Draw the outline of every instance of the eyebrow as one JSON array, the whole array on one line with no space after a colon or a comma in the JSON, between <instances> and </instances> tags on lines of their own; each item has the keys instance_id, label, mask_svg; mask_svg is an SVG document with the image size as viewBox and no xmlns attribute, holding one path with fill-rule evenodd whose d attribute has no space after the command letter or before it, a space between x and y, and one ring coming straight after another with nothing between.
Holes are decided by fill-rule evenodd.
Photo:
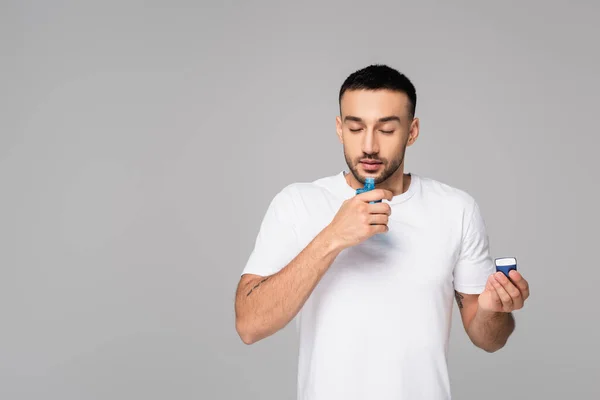
<instances>
[{"instance_id":1,"label":"eyebrow","mask_svg":"<svg viewBox=\"0 0 600 400\"><path fill-rule=\"evenodd\" d=\"M400 118L396 116L389 116L378 119L378 123L383 123L393 121L401 122ZM363 120L361 118L349 115L344 118L344 121L350 121L361 122L362 124Z\"/></svg>"}]
</instances>

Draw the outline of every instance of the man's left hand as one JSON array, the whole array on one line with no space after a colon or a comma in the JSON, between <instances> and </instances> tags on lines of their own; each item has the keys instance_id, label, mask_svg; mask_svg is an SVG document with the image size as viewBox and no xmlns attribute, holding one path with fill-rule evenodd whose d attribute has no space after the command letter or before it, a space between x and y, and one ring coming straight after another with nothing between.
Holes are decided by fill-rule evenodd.
<instances>
[{"instance_id":1,"label":"man's left hand","mask_svg":"<svg viewBox=\"0 0 600 400\"><path fill-rule=\"evenodd\" d=\"M485 311L494 312L511 312L522 308L526 300L529 296L529 284L517 270L510 270L509 275L510 279L505 276L502 272L497 272L489 276L484 291L479 295L478 302L480 308Z\"/></svg>"}]
</instances>

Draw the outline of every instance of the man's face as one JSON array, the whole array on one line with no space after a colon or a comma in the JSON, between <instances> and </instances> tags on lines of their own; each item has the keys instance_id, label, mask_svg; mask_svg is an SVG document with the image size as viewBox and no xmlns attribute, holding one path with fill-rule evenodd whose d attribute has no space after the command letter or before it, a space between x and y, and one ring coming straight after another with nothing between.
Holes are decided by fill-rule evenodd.
<instances>
[{"instance_id":1,"label":"man's face","mask_svg":"<svg viewBox=\"0 0 600 400\"><path fill-rule=\"evenodd\" d=\"M415 142L418 132L418 119L413 119L410 113L408 96L403 93L387 90L353 90L344 92L341 102L341 116L336 118L336 125L338 136L343 145L345 158L348 166L357 181L364 184L366 178L371 177L375 179L375 184L380 183L391 177L398 171L404 160L405 148Z\"/></svg>"}]
</instances>

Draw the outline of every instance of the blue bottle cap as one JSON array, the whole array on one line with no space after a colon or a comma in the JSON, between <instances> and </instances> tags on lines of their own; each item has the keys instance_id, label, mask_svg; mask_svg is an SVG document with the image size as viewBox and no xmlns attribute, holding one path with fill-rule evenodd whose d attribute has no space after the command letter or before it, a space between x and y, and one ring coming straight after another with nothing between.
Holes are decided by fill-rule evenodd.
<instances>
[{"instance_id":1,"label":"blue bottle cap","mask_svg":"<svg viewBox=\"0 0 600 400\"><path fill-rule=\"evenodd\" d=\"M361 193L373 190L375 189L375 179L371 177L369 177L365 179L364 187L362 189L358 189L357 191L357 195L359 190ZM380 200L376 200L378 201L371 201L370 204L378 203L383 202Z\"/></svg>"},{"instance_id":2,"label":"blue bottle cap","mask_svg":"<svg viewBox=\"0 0 600 400\"><path fill-rule=\"evenodd\" d=\"M364 189L367 191L372 190L375 188L375 182L374 178L370 177L369 177L365 179Z\"/></svg>"}]
</instances>

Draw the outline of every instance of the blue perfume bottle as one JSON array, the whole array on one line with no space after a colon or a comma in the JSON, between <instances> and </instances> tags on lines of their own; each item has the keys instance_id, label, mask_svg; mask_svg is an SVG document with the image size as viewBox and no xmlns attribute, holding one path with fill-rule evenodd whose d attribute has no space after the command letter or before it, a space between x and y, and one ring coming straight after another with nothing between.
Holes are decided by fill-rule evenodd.
<instances>
[{"instance_id":1,"label":"blue perfume bottle","mask_svg":"<svg viewBox=\"0 0 600 400\"><path fill-rule=\"evenodd\" d=\"M365 179L364 187L356 190L356 194L358 195L358 194L373 190L375 189L375 179L370 177ZM382 202L382 200L379 200L375 201L371 201L370 204L378 203Z\"/></svg>"},{"instance_id":2,"label":"blue perfume bottle","mask_svg":"<svg viewBox=\"0 0 600 400\"><path fill-rule=\"evenodd\" d=\"M515 257L503 257L501 258L496 258L495 261L496 271L502 272L506 277L508 277L511 270L517 270L517 261Z\"/></svg>"}]
</instances>

